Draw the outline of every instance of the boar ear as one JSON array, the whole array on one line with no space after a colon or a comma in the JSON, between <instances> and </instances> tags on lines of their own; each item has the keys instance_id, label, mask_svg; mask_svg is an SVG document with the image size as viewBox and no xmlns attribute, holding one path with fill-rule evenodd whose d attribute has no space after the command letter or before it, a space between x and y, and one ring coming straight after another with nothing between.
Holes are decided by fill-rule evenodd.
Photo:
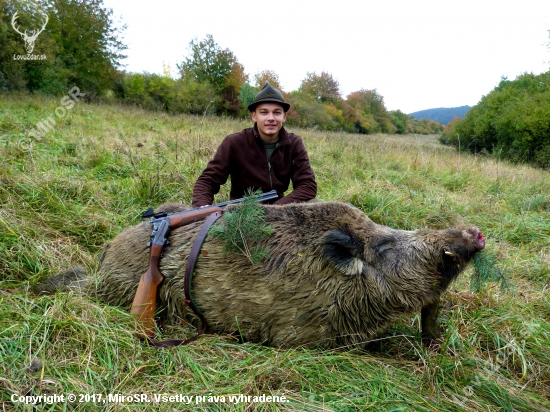
<instances>
[{"instance_id":1,"label":"boar ear","mask_svg":"<svg viewBox=\"0 0 550 412\"><path fill-rule=\"evenodd\" d=\"M363 269L363 248L360 242L357 242L352 235L345 231L339 230L335 230L326 233L320 238L321 246L321 253L334 268L343 274L349 276L361 274Z\"/></svg>"}]
</instances>

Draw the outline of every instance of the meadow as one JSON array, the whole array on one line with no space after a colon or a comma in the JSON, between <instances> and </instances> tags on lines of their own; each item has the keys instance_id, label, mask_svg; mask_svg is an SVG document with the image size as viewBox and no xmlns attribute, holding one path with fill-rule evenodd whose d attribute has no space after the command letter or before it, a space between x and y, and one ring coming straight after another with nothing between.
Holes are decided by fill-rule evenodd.
<instances>
[{"instance_id":1,"label":"meadow","mask_svg":"<svg viewBox=\"0 0 550 412\"><path fill-rule=\"evenodd\" d=\"M384 335L360 348L340 348L336 350L279 349L255 344L240 344L231 336L206 335L188 346L161 350L148 347L134 338L135 323L127 308L112 307L70 292L38 297L29 291L36 283L78 264L94 274L103 246L126 227L140 222L141 211L168 201L190 203L193 184L224 136L251 125L250 121L208 116L171 115L123 106L80 102L62 112L60 99L23 95L0 95L0 403L2 411L130 410L195 411L550 411L550 172L486 157L462 153L438 143L438 136L358 135L289 128L304 138L319 185L319 199L349 202L362 209L373 221L399 229L440 228L464 224L477 225L486 237L486 252L495 258L498 269L510 279L514 287L504 291L490 282L474 293L470 288L471 269L460 277L444 295L443 337L430 347L421 343L419 314L403 319ZM185 325L166 325L162 338L173 339L192 336L195 330ZM38 123L52 115L57 123L41 138L28 135ZM33 405L25 402L25 396L50 396ZM227 201L227 186L215 200ZM65 395L65 402L54 399L53 395Z\"/></svg>"}]
</instances>

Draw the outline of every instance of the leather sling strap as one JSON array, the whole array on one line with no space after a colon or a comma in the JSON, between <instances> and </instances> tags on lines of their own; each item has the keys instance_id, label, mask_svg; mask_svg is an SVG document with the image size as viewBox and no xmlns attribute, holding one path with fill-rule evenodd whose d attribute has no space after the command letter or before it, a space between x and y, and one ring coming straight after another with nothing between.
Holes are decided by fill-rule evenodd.
<instances>
[{"instance_id":1,"label":"leather sling strap","mask_svg":"<svg viewBox=\"0 0 550 412\"><path fill-rule=\"evenodd\" d=\"M210 227L216 220L222 216L223 212L224 211L212 213L203 224L194 241L187 262L185 272L184 282L185 302L199 318L201 323L201 327L199 331L194 337L184 340L169 340L156 342L149 339L148 342L151 346L158 347L167 347L185 345L194 341L204 334L208 326L207 322L202 313L194 303L191 297L191 285L192 277L198 256L206 237L208 231Z\"/></svg>"}]
</instances>

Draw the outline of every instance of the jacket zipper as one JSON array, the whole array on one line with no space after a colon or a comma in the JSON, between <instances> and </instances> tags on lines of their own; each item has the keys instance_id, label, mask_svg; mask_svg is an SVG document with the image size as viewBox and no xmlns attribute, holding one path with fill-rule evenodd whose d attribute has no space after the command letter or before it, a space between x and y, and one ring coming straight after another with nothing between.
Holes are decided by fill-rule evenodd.
<instances>
[{"instance_id":1,"label":"jacket zipper","mask_svg":"<svg viewBox=\"0 0 550 412\"><path fill-rule=\"evenodd\" d=\"M272 176L271 171L271 164L269 160L268 163L268 169L270 184L270 188L273 190ZM279 145L278 143L277 145L272 153L271 158L277 149L278 149Z\"/></svg>"}]
</instances>

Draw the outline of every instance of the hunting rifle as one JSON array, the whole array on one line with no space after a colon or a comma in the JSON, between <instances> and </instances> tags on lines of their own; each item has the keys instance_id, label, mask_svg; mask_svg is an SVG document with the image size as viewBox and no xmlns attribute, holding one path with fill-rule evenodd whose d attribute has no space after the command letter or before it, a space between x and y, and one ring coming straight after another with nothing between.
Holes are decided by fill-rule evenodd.
<instances>
[{"instance_id":1,"label":"hunting rifle","mask_svg":"<svg viewBox=\"0 0 550 412\"><path fill-rule=\"evenodd\" d=\"M142 213L142 218L148 218L153 228L147 247L150 247L149 262L147 270L140 279L130 312L136 316L144 331L144 335L137 335L141 338L147 339L150 343L155 331L155 316L157 296L157 290L164 278L159 268L164 246L169 245L168 238L171 230L201 220L214 213L223 211L227 205L242 203L243 197L209 206L200 207L172 214L161 212L155 213L152 207ZM277 191L273 190L258 196L258 202L265 202L278 199Z\"/></svg>"}]
</instances>

